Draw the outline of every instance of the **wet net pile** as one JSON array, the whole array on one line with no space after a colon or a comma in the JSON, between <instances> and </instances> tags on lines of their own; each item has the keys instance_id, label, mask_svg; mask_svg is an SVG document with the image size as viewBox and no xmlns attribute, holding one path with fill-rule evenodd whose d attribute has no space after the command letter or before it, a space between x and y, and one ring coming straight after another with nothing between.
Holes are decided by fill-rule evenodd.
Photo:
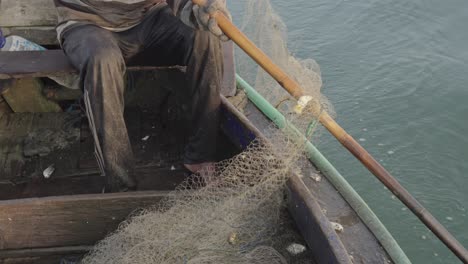
<instances>
[{"instance_id":1,"label":"wet net pile","mask_svg":"<svg viewBox=\"0 0 468 264\"><path fill-rule=\"evenodd\" d=\"M282 213L285 206L284 188L287 180L298 167L298 161L302 157L306 138L298 135L290 129L278 129L272 125L265 134L265 138L254 140L246 150L232 158L217 164L215 171L205 171L188 179L157 206L138 213L122 224L118 230L97 244L93 250L83 259L81 263L171 263L191 264L212 263L251 263L258 264L293 263L285 250L285 245L278 233L284 221ZM284 39L285 28L280 19L274 14L268 1L264 0L253 0L248 2L246 10L256 11L244 19L244 29L251 38L283 67L288 69L316 100L311 110L299 115L292 111L295 102L287 95L268 77L237 50L238 72L255 84L255 88L268 98L271 103L280 107L289 124L293 124L305 135L310 136L314 130L314 123L320 113L317 109L323 109L320 94L321 81L318 66L310 60L305 63L289 56ZM252 31L245 30L248 24L254 28L263 27Z\"/></svg>"}]
</instances>

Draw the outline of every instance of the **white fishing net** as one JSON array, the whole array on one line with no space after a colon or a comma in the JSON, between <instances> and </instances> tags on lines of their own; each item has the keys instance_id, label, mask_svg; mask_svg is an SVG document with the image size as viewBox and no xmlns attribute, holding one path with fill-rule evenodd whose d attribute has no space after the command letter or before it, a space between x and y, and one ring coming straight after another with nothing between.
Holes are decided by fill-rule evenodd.
<instances>
[{"instance_id":1,"label":"white fishing net","mask_svg":"<svg viewBox=\"0 0 468 264\"><path fill-rule=\"evenodd\" d=\"M243 263L268 264L301 263L286 248L291 242L288 231L281 233L285 229L284 202L284 190L286 181L299 167L298 160L302 157L306 138L289 127L278 129L272 125L265 134L265 138L258 138L251 143L246 150L232 158L216 165L216 169L191 176L160 204L134 215L121 225L118 230L97 244L94 249L83 259L81 263L105 263L174 264ZM246 10L251 10L244 20L244 30L253 40L301 83L308 93L316 98L315 105L310 105L312 110L299 115L289 110L296 103L280 87L261 70L256 67L241 51L237 51L238 72L246 78L254 81L255 87L274 105L280 106L290 125L295 125L298 131L309 136L316 130L314 125L320 113L316 109L322 109L320 91L321 85L320 72L316 63L311 60L301 61L289 55L286 45L284 25L271 8L270 3L266 0L252 0L247 2Z\"/></svg>"}]
</instances>

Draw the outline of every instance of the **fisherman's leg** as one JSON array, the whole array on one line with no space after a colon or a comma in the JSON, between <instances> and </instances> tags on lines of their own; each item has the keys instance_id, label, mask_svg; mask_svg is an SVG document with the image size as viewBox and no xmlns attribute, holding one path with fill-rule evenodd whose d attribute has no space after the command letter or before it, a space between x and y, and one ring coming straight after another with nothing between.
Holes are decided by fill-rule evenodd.
<instances>
[{"instance_id":1,"label":"fisherman's leg","mask_svg":"<svg viewBox=\"0 0 468 264\"><path fill-rule=\"evenodd\" d=\"M185 153L185 163L195 165L215 161L215 154L219 124L220 89L223 70L223 60L220 40L207 31L196 31L182 23L179 18L175 17L168 8L148 15L140 25L127 33L138 37L142 44L142 52L134 58L139 65L145 62L155 65L187 65L188 86L178 93L190 98L191 106L191 135Z\"/></svg>"},{"instance_id":2,"label":"fisherman's leg","mask_svg":"<svg viewBox=\"0 0 468 264\"><path fill-rule=\"evenodd\" d=\"M124 109L124 83L125 63L117 41L113 33L95 26L81 26L72 29L64 34L63 45L64 50L73 65L80 70L81 82L84 88L84 97L88 119L95 141L95 151L100 166L106 177L108 191L116 191L125 186L134 187L135 183L133 179L134 159L123 115Z\"/></svg>"},{"instance_id":3,"label":"fisherman's leg","mask_svg":"<svg viewBox=\"0 0 468 264\"><path fill-rule=\"evenodd\" d=\"M223 58L220 40L210 32L197 30L193 39L192 50L189 54L187 62L187 72L189 83L189 88L188 92L191 98L192 112L192 123L193 131L186 149L184 162L189 169L196 171L202 168L201 164L215 161L215 155L220 116L220 88L222 83L223 69Z\"/></svg>"}]
</instances>

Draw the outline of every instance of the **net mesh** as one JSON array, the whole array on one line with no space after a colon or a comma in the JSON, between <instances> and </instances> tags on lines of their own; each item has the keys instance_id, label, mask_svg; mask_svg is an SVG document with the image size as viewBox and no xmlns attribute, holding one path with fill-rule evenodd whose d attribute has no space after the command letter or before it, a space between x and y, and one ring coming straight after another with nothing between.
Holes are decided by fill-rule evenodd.
<instances>
[{"instance_id":1,"label":"net mesh","mask_svg":"<svg viewBox=\"0 0 468 264\"><path fill-rule=\"evenodd\" d=\"M254 140L243 152L228 160L222 161L213 168L190 177L158 205L135 214L122 224L117 231L98 243L90 253L82 259L82 263L162 263L182 263L190 264L213 263L228 263L281 264L294 262L293 253L285 248L288 235L278 235L284 226L284 186L291 173L298 170L307 137L298 136L297 130L309 137L314 131L314 124L323 108L323 99L320 94L321 82L319 68L313 60L299 60L291 56L287 49L285 37L286 29L280 18L274 13L268 0L251 0L246 2L243 30L284 69L288 71L315 99L301 116L291 111L296 102L279 87L276 82L269 77L241 52L237 51L238 73L254 84L256 89L281 110L290 124L296 126L298 130L287 128L279 129L272 125L265 133L265 137Z\"/></svg>"}]
</instances>

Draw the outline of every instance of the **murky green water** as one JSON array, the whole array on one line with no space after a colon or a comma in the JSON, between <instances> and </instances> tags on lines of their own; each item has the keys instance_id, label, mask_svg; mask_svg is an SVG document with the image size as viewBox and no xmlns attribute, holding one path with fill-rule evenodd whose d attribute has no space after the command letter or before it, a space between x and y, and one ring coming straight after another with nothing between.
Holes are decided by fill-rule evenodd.
<instances>
[{"instance_id":1,"label":"murky green water","mask_svg":"<svg viewBox=\"0 0 468 264\"><path fill-rule=\"evenodd\" d=\"M305 0L287 1L273 0L274 5L288 26L292 50L301 58L313 57L321 65L324 82L324 92L334 104L338 116L337 121L357 139L424 205L468 248L468 108L468 2L464 0L352 0ZM457 259L399 202L388 191L330 136L322 135L319 147L324 153L347 178L380 217L414 263L458 263ZM238 15L233 3L234 16Z\"/></svg>"}]
</instances>

